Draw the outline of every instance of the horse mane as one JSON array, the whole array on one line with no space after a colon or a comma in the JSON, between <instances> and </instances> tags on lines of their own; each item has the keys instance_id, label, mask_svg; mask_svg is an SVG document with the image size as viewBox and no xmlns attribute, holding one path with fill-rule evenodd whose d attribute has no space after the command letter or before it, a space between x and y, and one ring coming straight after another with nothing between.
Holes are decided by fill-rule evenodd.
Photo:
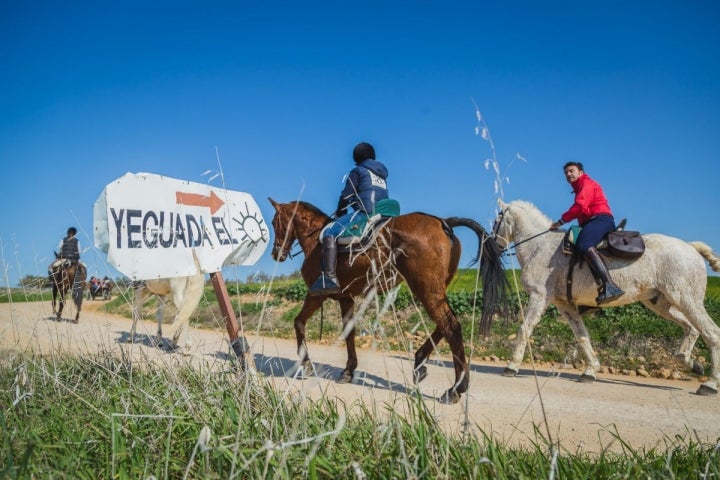
<instances>
[{"instance_id":1,"label":"horse mane","mask_svg":"<svg viewBox=\"0 0 720 480\"><path fill-rule=\"evenodd\" d=\"M308 210L312 213L320 216L329 218L329 216L324 212L314 205L308 202L299 200L297 202L298 205L303 207L304 209Z\"/></svg>"},{"instance_id":2,"label":"horse mane","mask_svg":"<svg viewBox=\"0 0 720 480\"><path fill-rule=\"evenodd\" d=\"M533 203L525 200L514 200L511 204L517 206L525 211L534 215L540 218L545 222L552 223L552 220L545 214Z\"/></svg>"}]
</instances>

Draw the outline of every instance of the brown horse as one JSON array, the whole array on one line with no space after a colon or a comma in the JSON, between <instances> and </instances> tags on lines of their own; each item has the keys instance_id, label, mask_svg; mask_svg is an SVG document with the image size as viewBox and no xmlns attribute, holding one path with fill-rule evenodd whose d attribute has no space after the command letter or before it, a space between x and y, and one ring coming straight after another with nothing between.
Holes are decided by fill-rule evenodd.
<instances>
[{"instance_id":1,"label":"brown horse","mask_svg":"<svg viewBox=\"0 0 720 480\"><path fill-rule=\"evenodd\" d=\"M57 259L51 266L52 282L52 302L53 312L59 322L62 318L62 313L67 294L71 291L71 296L76 306L76 314L74 319L74 323L78 323L82 304L87 272L83 263ZM55 257L58 258L57 252Z\"/></svg>"},{"instance_id":2,"label":"brown horse","mask_svg":"<svg viewBox=\"0 0 720 480\"><path fill-rule=\"evenodd\" d=\"M479 238L478 256L484 284L498 286L491 291L485 290L483 316L492 315L504 293L504 275L499 248L492 237L474 220L456 217L444 219L423 213L409 213L392 218L380 229L371 248L363 252L338 253L337 273L342 289L340 293L328 296L339 302L348 357L346 366L337 383L351 383L358 363L355 346L355 324L354 311L355 299L387 292L404 280L412 293L421 303L436 326L430 337L415 353L414 378L418 383L428 375L425 363L439 341L445 337L451 348L455 373L455 383L439 400L444 403L456 403L468 387L468 369L461 327L448 302L446 289L456 273L461 253L461 244L452 229L459 226L469 227ZM276 212L272 222L275 237L271 258L282 263L289 255L293 244L297 239L305 257L301 269L302 278L308 286L317 278L321 270L321 245L319 241L320 230L332 219L308 202L296 201L282 205L269 198ZM310 375L313 371L305 340L306 322L328 297L306 295L301 309L294 321L299 357L305 373Z\"/></svg>"}]
</instances>

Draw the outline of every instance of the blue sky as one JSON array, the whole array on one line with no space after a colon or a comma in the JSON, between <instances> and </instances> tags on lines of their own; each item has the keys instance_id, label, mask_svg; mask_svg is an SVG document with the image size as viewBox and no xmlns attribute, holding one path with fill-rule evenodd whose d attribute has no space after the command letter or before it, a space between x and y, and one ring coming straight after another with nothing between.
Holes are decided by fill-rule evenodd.
<instances>
[{"instance_id":1,"label":"blue sky","mask_svg":"<svg viewBox=\"0 0 720 480\"><path fill-rule=\"evenodd\" d=\"M15 285L24 275L43 275L61 236L70 225L77 227L91 275L118 275L92 245L92 206L106 185L128 172L148 172L205 184L204 171L223 169L226 188L253 194L268 224L274 214L267 197L283 202L301 198L331 213L351 163L351 150L358 141L369 141L390 171L389 188L404 210L474 218L489 228L496 209L495 175L483 166L493 154L508 182L503 185L504 200L527 199L555 219L573 200L560 168L567 160L582 160L588 173L602 183L617 218L628 217L630 229L704 241L720 252L719 192L720 165L720 4L714 1L496 2L186 2L180 1L46 2L10 0L0 3L0 158L2 162L3 219L0 234L2 285ZM260 270L271 275L300 269L301 255L283 265L273 262L268 252L255 266L226 270L225 277L244 279ZM472 235L459 229L465 252L460 267L467 266L477 244ZM482 113L496 149L476 134L476 105Z\"/></svg>"}]
</instances>

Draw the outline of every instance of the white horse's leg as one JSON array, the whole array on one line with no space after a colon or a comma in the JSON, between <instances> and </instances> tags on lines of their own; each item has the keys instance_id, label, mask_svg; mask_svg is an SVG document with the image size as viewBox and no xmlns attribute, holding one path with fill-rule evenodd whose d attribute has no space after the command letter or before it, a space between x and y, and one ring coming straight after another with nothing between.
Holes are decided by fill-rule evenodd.
<instances>
[{"instance_id":1,"label":"white horse's leg","mask_svg":"<svg viewBox=\"0 0 720 480\"><path fill-rule=\"evenodd\" d=\"M131 328L130 337L128 341L130 343L134 343L135 339L136 332L137 322L142 319L142 310L144 299L145 287L141 286L135 286L134 288L132 313L133 321Z\"/></svg>"},{"instance_id":2,"label":"white horse's leg","mask_svg":"<svg viewBox=\"0 0 720 480\"><path fill-rule=\"evenodd\" d=\"M198 275L179 279L178 282L172 284L173 299L178 311L173 324L172 340L172 347L182 347L182 354L189 355L192 345L189 332L189 322L190 318L197 308L204 291L204 286L205 280L204 275ZM180 337L185 332L185 341L183 345L180 345Z\"/></svg>"},{"instance_id":3,"label":"white horse's leg","mask_svg":"<svg viewBox=\"0 0 720 480\"><path fill-rule=\"evenodd\" d=\"M600 366L600 363L592 346L589 335L581 315L577 312L575 308L568 305L563 305L562 307L558 306L558 309L565 318L575 337L577 344L582 351L588 363L586 368L578 380L580 383L591 383L595 381L596 377L596 373Z\"/></svg>"},{"instance_id":4,"label":"white horse's leg","mask_svg":"<svg viewBox=\"0 0 720 480\"><path fill-rule=\"evenodd\" d=\"M167 299L166 295L157 295L157 301L156 316L157 328L155 344L157 345L161 345L163 336L162 330L162 326L164 318L165 303Z\"/></svg>"},{"instance_id":5,"label":"white horse's leg","mask_svg":"<svg viewBox=\"0 0 720 480\"><path fill-rule=\"evenodd\" d=\"M703 368L701 364L692 358L692 351L699 336L699 332L679 310L670 304L664 296L660 296L655 303L649 300L643 300L642 302L648 309L661 316L679 325L684 330L685 334L675 354L675 358L682 362L685 367L694 373L699 375L703 373Z\"/></svg>"},{"instance_id":6,"label":"white horse's leg","mask_svg":"<svg viewBox=\"0 0 720 480\"><path fill-rule=\"evenodd\" d=\"M704 396L717 395L720 382L720 328L708 314L704 307L704 303L701 298L700 300L684 305L683 311L687 317L699 331L711 355L711 367L710 378L699 387L696 393Z\"/></svg>"},{"instance_id":7,"label":"white horse's leg","mask_svg":"<svg viewBox=\"0 0 720 480\"><path fill-rule=\"evenodd\" d=\"M530 337L534 329L539 322L541 317L547 306L544 296L534 293L530 295L529 303L525 313L525 318L518 331L516 341L511 359L507 365L503 373L504 376L514 376L519 372L519 368L523 360L526 347Z\"/></svg>"}]
</instances>

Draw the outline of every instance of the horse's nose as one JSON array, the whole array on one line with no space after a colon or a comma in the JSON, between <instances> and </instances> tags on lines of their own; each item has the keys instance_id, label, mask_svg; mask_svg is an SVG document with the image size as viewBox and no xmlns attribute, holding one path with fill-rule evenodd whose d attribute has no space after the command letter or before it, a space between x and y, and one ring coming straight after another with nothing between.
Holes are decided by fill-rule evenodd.
<instances>
[{"instance_id":1,"label":"horse's nose","mask_svg":"<svg viewBox=\"0 0 720 480\"><path fill-rule=\"evenodd\" d=\"M273 247L271 254L271 257L276 261L280 262L284 261L286 257L284 248Z\"/></svg>"}]
</instances>

